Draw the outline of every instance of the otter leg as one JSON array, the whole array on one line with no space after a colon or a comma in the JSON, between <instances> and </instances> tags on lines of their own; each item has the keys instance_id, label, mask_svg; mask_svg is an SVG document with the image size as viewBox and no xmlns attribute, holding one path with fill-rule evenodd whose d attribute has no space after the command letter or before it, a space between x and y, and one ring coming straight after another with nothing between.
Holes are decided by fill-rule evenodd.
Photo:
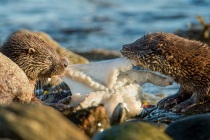
<instances>
[{"instance_id":1,"label":"otter leg","mask_svg":"<svg viewBox=\"0 0 210 140\"><path fill-rule=\"evenodd\" d=\"M158 108L160 109L164 109L168 110L172 108L176 105L188 99L189 99L192 94L193 93L187 92L181 87L180 87L179 91L175 94L167 97L163 99L160 101L159 102L157 105Z\"/></svg>"},{"instance_id":2,"label":"otter leg","mask_svg":"<svg viewBox=\"0 0 210 140\"><path fill-rule=\"evenodd\" d=\"M176 113L184 112L186 110L191 106L196 104L196 100L195 96L197 95L193 94L190 99L187 100L177 105L172 108L172 111Z\"/></svg>"},{"instance_id":3,"label":"otter leg","mask_svg":"<svg viewBox=\"0 0 210 140\"><path fill-rule=\"evenodd\" d=\"M203 89L202 92L194 92L192 96L187 100L177 105L172 108L172 111L177 113L181 112L185 112L186 111L191 107L197 104L202 103L209 100L208 94L209 92L209 88L205 88L207 89Z\"/></svg>"}]
</instances>

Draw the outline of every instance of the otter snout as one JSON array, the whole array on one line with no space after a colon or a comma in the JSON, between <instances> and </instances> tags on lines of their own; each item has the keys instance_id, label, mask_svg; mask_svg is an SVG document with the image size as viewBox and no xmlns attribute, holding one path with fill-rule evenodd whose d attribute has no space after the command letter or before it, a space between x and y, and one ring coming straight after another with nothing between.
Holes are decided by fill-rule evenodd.
<instances>
[{"instance_id":1,"label":"otter snout","mask_svg":"<svg viewBox=\"0 0 210 140\"><path fill-rule=\"evenodd\" d=\"M66 58L61 58L61 64L64 68L68 67L69 63L69 60Z\"/></svg>"},{"instance_id":2,"label":"otter snout","mask_svg":"<svg viewBox=\"0 0 210 140\"><path fill-rule=\"evenodd\" d=\"M124 54L124 53L126 50L126 46L124 44L121 48L120 52L123 56Z\"/></svg>"},{"instance_id":3,"label":"otter snout","mask_svg":"<svg viewBox=\"0 0 210 140\"><path fill-rule=\"evenodd\" d=\"M123 45L120 51L122 55L126 57L131 53L132 49L132 47L130 45L126 44L127 45Z\"/></svg>"},{"instance_id":4,"label":"otter snout","mask_svg":"<svg viewBox=\"0 0 210 140\"><path fill-rule=\"evenodd\" d=\"M56 63L54 67L51 68L51 70L49 70L50 76L48 77L54 77L60 75L62 75L65 71L69 64L69 60L65 57L62 57L58 60L60 61Z\"/></svg>"},{"instance_id":5,"label":"otter snout","mask_svg":"<svg viewBox=\"0 0 210 140\"><path fill-rule=\"evenodd\" d=\"M121 49L121 53L123 51L129 51L130 50L130 46L126 44L127 45L123 45Z\"/></svg>"}]
</instances>

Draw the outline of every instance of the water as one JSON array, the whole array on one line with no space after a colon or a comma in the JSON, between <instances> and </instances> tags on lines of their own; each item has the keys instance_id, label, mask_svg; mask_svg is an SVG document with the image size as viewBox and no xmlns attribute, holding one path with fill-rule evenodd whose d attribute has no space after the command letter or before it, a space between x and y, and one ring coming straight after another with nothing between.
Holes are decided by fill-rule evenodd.
<instances>
[{"instance_id":1,"label":"water","mask_svg":"<svg viewBox=\"0 0 210 140\"><path fill-rule=\"evenodd\" d=\"M23 28L38 31L43 31L48 33L62 45L70 49L80 51L85 51L97 48L102 48L115 50L119 50L123 44L129 43L134 41L138 38L147 33L159 31L168 32L173 32L179 28L186 29L188 24L197 22L196 18L198 15L203 16L206 21L210 22L210 0L132 0L66 0L9 0L0 0L0 40L5 41L8 36L13 32L19 29Z\"/></svg>"}]
</instances>

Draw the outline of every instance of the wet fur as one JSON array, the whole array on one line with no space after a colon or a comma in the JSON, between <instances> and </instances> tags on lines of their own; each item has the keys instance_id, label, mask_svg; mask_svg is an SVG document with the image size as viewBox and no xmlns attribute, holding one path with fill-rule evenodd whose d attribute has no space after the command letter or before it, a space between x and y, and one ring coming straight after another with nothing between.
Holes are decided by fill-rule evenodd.
<instances>
[{"instance_id":1,"label":"wet fur","mask_svg":"<svg viewBox=\"0 0 210 140\"><path fill-rule=\"evenodd\" d=\"M159 33L148 34L137 40L133 43L129 44L123 46L121 52L124 56L130 59L136 60L137 64L150 69L154 71L157 71L174 78L175 81L180 84L180 89L178 93L171 98L177 99L178 103L180 103L191 97L189 102L182 103L182 106L188 107L190 105L208 100L209 89L210 81L210 51L207 45L198 41L190 40L183 38L173 34L166 33L162 33L158 32ZM178 106L175 108L179 110L183 107ZM166 101L161 101L163 102L159 104L164 104Z\"/></svg>"},{"instance_id":2,"label":"wet fur","mask_svg":"<svg viewBox=\"0 0 210 140\"><path fill-rule=\"evenodd\" d=\"M20 66L20 67L26 74L29 79L29 80L34 81L39 80L37 79L55 76L62 74L66 68L68 64L68 62L66 58L62 58L52 47L49 42L48 42L41 37L37 34L27 30L23 30L15 33L10 36L5 44L0 49L1 52L5 55L11 59Z\"/></svg>"}]
</instances>

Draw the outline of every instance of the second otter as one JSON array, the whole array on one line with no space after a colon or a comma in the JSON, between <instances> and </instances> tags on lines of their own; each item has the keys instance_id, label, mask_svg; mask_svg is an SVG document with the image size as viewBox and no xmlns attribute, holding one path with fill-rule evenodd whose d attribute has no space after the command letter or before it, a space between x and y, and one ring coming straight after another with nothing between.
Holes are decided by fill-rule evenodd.
<instances>
[{"instance_id":1,"label":"second otter","mask_svg":"<svg viewBox=\"0 0 210 140\"><path fill-rule=\"evenodd\" d=\"M0 52L1 52L12 60L19 65L19 66L26 74L30 81L35 81L41 78L44 78L56 76L61 74L64 72L68 65L68 61L67 59L60 56L53 48L50 44L50 43L46 41L41 37L35 33L27 30L22 30L24 31L19 31L11 35L5 44L0 48Z\"/></svg>"},{"instance_id":2,"label":"second otter","mask_svg":"<svg viewBox=\"0 0 210 140\"><path fill-rule=\"evenodd\" d=\"M174 78L175 81L180 84L180 89L178 93L174 95L167 97L159 102L158 105L159 108L171 108L175 112L183 112L187 110L187 108L195 104L201 103L209 100L210 78L210 51L207 45L203 43L196 41L185 39L176 35L167 33L162 33L158 33L148 34L137 40L133 43L129 44L123 46L121 52L127 58L135 60L137 64L150 69L164 74Z\"/></svg>"}]
</instances>

